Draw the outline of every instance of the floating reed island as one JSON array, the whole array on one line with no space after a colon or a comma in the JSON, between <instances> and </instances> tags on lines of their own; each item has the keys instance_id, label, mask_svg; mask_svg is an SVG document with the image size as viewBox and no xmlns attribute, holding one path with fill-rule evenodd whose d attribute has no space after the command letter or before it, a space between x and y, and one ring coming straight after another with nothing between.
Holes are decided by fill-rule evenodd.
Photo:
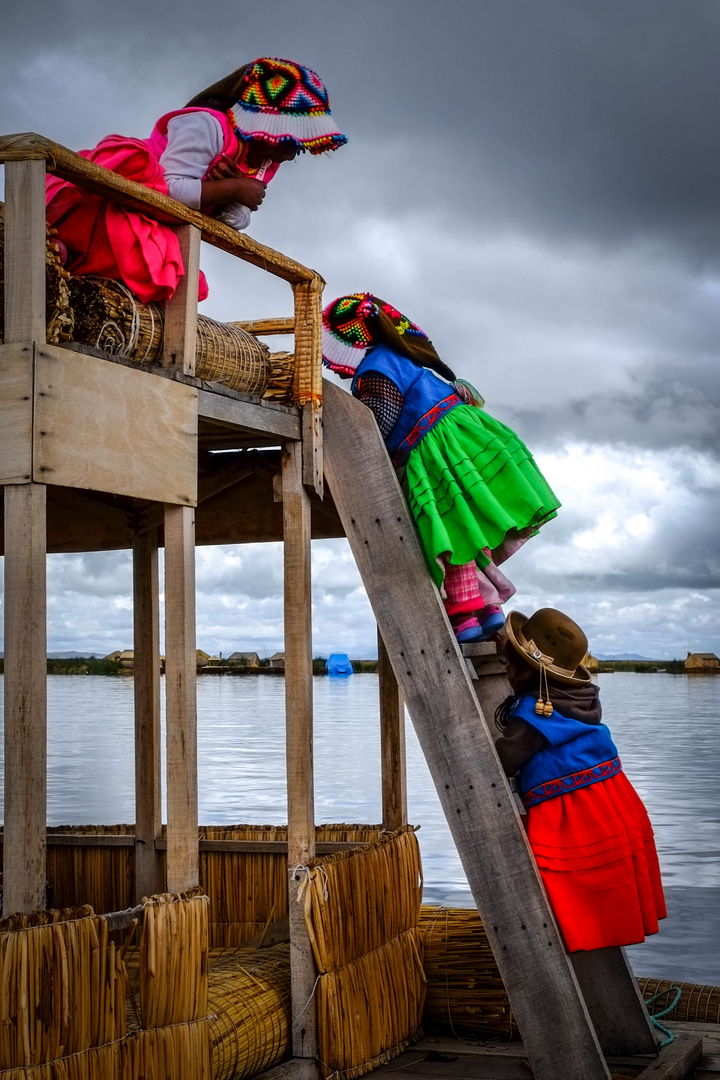
<instances>
[{"instance_id":1,"label":"floating reed island","mask_svg":"<svg viewBox=\"0 0 720 1080\"><path fill-rule=\"evenodd\" d=\"M512 1037L518 1030L535 1080L609 1080L606 1054L629 1056L643 1080L682 1080L699 1061L702 1039L685 1034L661 1052L635 982L620 949L569 958L548 905L485 719L509 690L493 644L458 647L426 568L401 491L372 415L358 402L321 378L322 279L316 271L172 200L106 170L37 134L0 137L6 196L1 244L0 453L5 571L5 809L2 842L4 919L0 924L0 1077L9 1080L220 1080L266 1074L267 1080L354 1080L403 1052L428 1027ZM283 541L287 826L198 825L198 803L194 546ZM47 827L47 553L132 550L135 821L128 825ZM313 785L313 703L311 539L347 536L377 620L381 789L380 823L315 825ZM45 181L48 172L176 230L186 273L165 305L142 304L119 282L67 275L45 221ZM475 913L423 909L419 848L407 813L404 702L412 718L483 923ZM224 324L197 315L200 244L205 241L287 284L290 316ZM696 987L683 992L676 1008L715 1018L716 990ZM161 727L159 549L164 548L165 728ZM272 354L264 338L292 335L292 349Z\"/></svg>"}]
</instances>

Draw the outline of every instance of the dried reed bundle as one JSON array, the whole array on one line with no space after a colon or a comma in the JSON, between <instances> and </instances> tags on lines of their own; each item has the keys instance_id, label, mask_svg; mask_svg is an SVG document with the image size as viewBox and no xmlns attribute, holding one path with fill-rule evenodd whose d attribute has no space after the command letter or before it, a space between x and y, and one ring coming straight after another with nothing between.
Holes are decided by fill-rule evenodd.
<instances>
[{"instance_id":1,"label":"dried reed bundle","mask_svg":"<svg viewBox=\"0 0 720 1080\"><path fill-rule=\"evenodd\" d=\"M385 945L342 968L323 975L317 980L319 1053L325 1077L338 1073L338 1080L353 1080L401 1053L420 1033L420 1024L425 991L425 977L422 963L423 933L415 926Z\"/></svg>"},{"instance_id":2,"label":"dried reed bundle","mask_svg":"<svg viewBox=\"0 0 720 1080\"><path fill-rule=\"evenodd\" d=\"M208 958L208 900L200 889L186 894L163 894L147 900L145 904L140 954L140 1010L143 1029L153 1029L203 1019L207 1016Z\"/></svg>"},{"instance_id":3,"label":"dried reed bundle","mask_svg":"<svg viewBox=\"0 0 720 1080\"><path fill-rule=\"evenodd\" d=\"M132 1073L126 1073L123 1068L125 1041L121 1040L98 1048L91 1048L80 1053L37 1066L10 1070L2 1073L3 1080L126 1080L130 1080Z\"/></svg>"},{"instance_id":4,"label":"dried reed bundle","mask_svg":"<svg viewBox=\"0 0 720 1080\"><path fill-rule=\"evenodd\" d=\"M412 826L407 826L392 833L382 835L366 847L321 857L312 861L305 897L305 916L316 962L321 973L343 966L376 949L418 923L422 892L422 879L419 847Z\"/></svg>"},{"instance_id":5,"label":"dried reed bundle","mask_svg":"<svg viewBox=\"0 0 720 1080\"><path fill-rule=\"evenodd\" d=\"M125 1011L126 981L121 957L114 944L108 940L107 922L87 908L76 911L40 912L30 916L16 916L0 923L0 968L3 974L0 1005L0 1068L27 1067L53 1061L125 1036Z\"/></svg>"},{"instance_id":6,"label":"dried reed bundle","mask_svg":"<svg viewBox=\"0 0 720 1080\"><path fill-rule=\"evenodd\" d=\"M477 910L422 906L420 924L425 940L425 969L428 981L428 989L423 1018L424 1027L444 1027L465 1034L488 1034L509 1036L518 1033L507 995Z\"/></svg>"},{"instance_id":7,"label":"dried reed bundle","mask_svg":"<svg viewBox=\"0 0 720 1080\"><path fill-rule=\"evenodd\" d=\"M677 1006L664 1017L662 1022L671 1021L720 1024L720 987L647 978L639 978L637 982L644 999L648 1000L656 994L668 992L673 988L679 988L681 993ZM650 1007L651 1011L660 1011L669 1005L673 999L673 993L667 993L667 999L661 999Z\"/></svg>"},{"instance_id":8,"label":"dried reed bundle","mask_svg":"<svg viewBox=\"0 0 720 1080\"><path fill-rule=\"evenodd\" d=\"M236 950L211 953L209 981L210 1040L213 1080L243 1080L276 1065L288 1056L290 1048L290 961L288 945L280 945L264 950Z\"/></svg>"},{"instance_id":9,"label":"dried reed bundle","mask_svg":"<svg viewBox=\"0 0 720 1080\"><path fill-rule=\"evenodd\" d=\"M211 1080L209 1026L207 1017L196 1021L166 1026L138 1032L128 1038L123 1069L116 1080L179 1080Z\"/></svg>"},{"instance_id":10,"label":"dried reed bundle","mask_svg":"<svg viewBox=\"0 0 720 1080\"><path fill-rule=\"evenodd\" d=\"M122 282L88 276L71 278L70 290L75 318L75 340L103 350L108 353L148 364L160 362L163 344L164 307L157 303L142 304ZM237 327L216 321L200 315L197 322L196 373L198 378L218 382L244 393L262 396L268 386L269 370L269 349L258 339Z\"/></svg>"},{"instance_id":11,"label":"dried reed bundle","mask_svg":"<svg viewBox=\"0 0 720 1080\"><path fill-rule=\"evenodd\" d=\"M49 845L47 851L47 877L52 886L54 903L60 906L70 906L85 903L91 904L95 911L106 912L122 910L133 904L135 885L135 853L133 847L119 847L57 846ZM61 833L103 836L134 833L134 825L110 826L94 826L63 826L48 829L48 834Z\"/></svg>"},{"instance_id":12,"label":"dried reed bundle","mask_svg":"<svg viewBox=\"0 0 720 1080\"><path fill-rule=\"evenodd\" d=\"M270 353L268 360L269 367L268 374L268 384L263 397L284 404L293 404L294 356L291 352L280 352Z\"/></svg>"},{"instance_id":13,"label":"dried reed bundle","mask_svg":"<svg viewBox=\"0 0 720 1080\"><path fill-rule=\"evenodd\" d=\"M46 256L46 331L47 341L54 344L72 339L74 316L71 306L68 284L70 276L61 264L54 238L56 231L48 229L47 233ZM0 343L4 340L4 204L0 202Z\"/></svg>"}]
</instances>

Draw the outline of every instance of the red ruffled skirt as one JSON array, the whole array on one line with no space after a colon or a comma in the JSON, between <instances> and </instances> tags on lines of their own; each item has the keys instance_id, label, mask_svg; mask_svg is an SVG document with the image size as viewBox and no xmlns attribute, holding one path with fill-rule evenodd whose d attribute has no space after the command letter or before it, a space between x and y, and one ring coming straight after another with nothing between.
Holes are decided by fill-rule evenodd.
<instances>
[{"instance_id":1,"label":"red ruffled skirt","mask_svg":"<svg viewBox=\"0 0 720 1080\"><path fill-rule=\"evenodd\" d=\"M184 271L178 238L171 227L93 192L51 175L47 181L47 219L68 249L67 269L75 275L94 275L123 281L142 302L165 301L172 296ZM162 168L145 141L111 134L101 141L95 149L78 151L80 155L125 177L166 195L168 191ZM207 284L201 272L198 300L207 297Z\"/></svg>"},{"instance_id":2,"label":"red ruffled skirt","mask_svg":"<svg viewBox=\"0 0 720 1080\"><path fill-rule=\"evenodd\" d=\"M620 772L613 777L539 803L528 810L528 836L542 878L569 952L635 944L658 931L658 921L667 915L653 833L645 807L624 773Z\"/></svg>"}]
</instances>

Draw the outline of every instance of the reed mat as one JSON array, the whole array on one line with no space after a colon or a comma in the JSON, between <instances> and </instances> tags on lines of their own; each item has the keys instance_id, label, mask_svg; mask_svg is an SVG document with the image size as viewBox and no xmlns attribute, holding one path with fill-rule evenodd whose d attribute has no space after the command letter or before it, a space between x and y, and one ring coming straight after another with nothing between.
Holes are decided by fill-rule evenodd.
<instances>
[{"instance_id":1,"label":"reed mat","mask_svg":"<svg viewBox=\"0 0 720 1080\"><path fill-rule=\"evenodd\" d=\"M208 972L208 900L199 889L183 894L166 893L146 900L140 949L140 968L139 991L141 1021L144 1029L156 1029L203 1019L207 1016Z\"/></svg>"},{"instance_id":2,"label":"reed mat","mask_svg":"<svg viewBox=\"0 0 720 1080\"><path fill-rule=\"evenodd\" d=\"M422 906L420 922L425 942L425 969L428 980L428 988L422 1022L426 1029L449 1029L454 1033L471 1035L478 1034L511 1037L517 1034L517 1026L496 964L479 915L476 909L448 908L437 906Z\"/></svg>"},{"instance_id":3,"label":"reed mat","mask_svg":"<svg viewBox=\"0 0 720 1080\"><path fill-rule=\"evenodd\" d=\"M289 945L281 944L268 949L212 950L210 956L209 997L211 1065L213 1080L244 1080L278 1064L290 1055L290 966Z\"/></svg>"},{"instance_id":4,"label":"reed mat","mask_svg":"<svg viewBox=\"0 0 720 1080\"><path fill-rule=\"evenodd\" d=\"M419 846L412 826L406 826L394 832L381 835L366 847L320 857L311 861L308 881L301 886L305 891L305 917L318 970L322 973L341 967L378 948L418 923L422 892L422 877Z\"/></svg>"},{"instance_id":5,"label":"reed mat","mask_svg":"<svg viewBox=\"0 0 720 1080\"><path fill-rule=\"evenodd\" d=\"M662 1022L671 1021L720 1024L720 987L641 977L636 980L645 1001L657 994L662 993L667 996L659 999L650 1007L652 1011L660 1011L670 1005L674 997L674 989L680 989L681 993L677 1005L663 1018Z\"/></svg>"},{"instance_id":6,"label":"reed mat","mask_svg":"<svg viewBox=\"0 0 720 1080\"><path fill-rule=\"evenodd\" d=\"M0 1070L34 1066L79 1053L123 1037L126 1033L125 1016L126 982L122 954L108 938L107 922L88 907L77 909L44 911L25 916L15 916L0 922L0 968L3 976L0 991Z\"/></svg>"},{"instance_id":7,"label":"reed mat","mask_svg":"<svg viewBox=\"0 0 720 1080\"><path fill-rule=\"evenodd\" d=\"M51 883L53 903L59 906L74 906L84 903L90 904L97 912L119 911L133 905L135 892L135 852L133 847L119 847L55 846L49 845L47 849L47 880ZM48 828L47 833L98 835L134 834L134 825L93 826L65 826Z\"/></svg>"},{"instance_id":8,"label":"reed mat","mask_svg":"<svg viewBox=\"0 0 720 1080\"><path fill-rule=\"evenodd\" d=\"M90 1048L80 1053L44 1064L25 1068L18 1068L2 1072L2 1080L132 1080L140 1080L140 1073L133 1074L125 1065L127 1055L124 1041L119 1041L96 1048Z\"/></svg>"},{"instance_id":9,"label":"reed mat","mask_svg":"<svg viewBox=\"0 0 720 1080\"><path fill-rule=\"evenodd\" d=\"M413 927L379 948L343 967L320 976L317 987L319 1054L324 1077L332 1076L338 1080L353 1080L397 1056L420 1035L420 1023L426 986L422 960L423 938L420 929Z\"/></svg>"},{"instance_id":10,"label":"reed mat","mask_svg":"<svg viewBox=\"0 0 720 1080\"><path fill-rule=\"evenodd\" d=\"M124 1048L121 1071L116 1080L211 1080L212 1075L210 1062L209 1021L205 1018L197 1021L137 1032L129 1037Z\"/></svg>"},{"instance_id":11,"label":"reed mat","mask_svg":"<svg viewBox=\"0 0 720 1080\"><path fill-rule=\"evenodd\" d=\"M46 329L47 341L52 344L56 344L71 340L73 335L74 315L71 306L69 286L70 275L61 264L54 238L56 231L48 228L46 250ZM4 341L4 204L0 201L0 342Z\"/></svg>"},{"instance_id":12,"label":"reed mat","mask_svg":"<svg viewBox=\"0 0 720 1080\"><path fill-rule=\"evenodd\" d=\"M213 948L233 948L241 946L261 932L267 923L279 920L287 914L287 858L286 853L202 852L200 863L200 882L210 899L210 943ZM238 825L216 826L200 826L200 837L208 840L287 841L287 826L259 825ZM344 824L330 824L316 826L316 842L332 841L355 843L374 842L382 831L382 825Z\"/></svg>"}]
</instances>

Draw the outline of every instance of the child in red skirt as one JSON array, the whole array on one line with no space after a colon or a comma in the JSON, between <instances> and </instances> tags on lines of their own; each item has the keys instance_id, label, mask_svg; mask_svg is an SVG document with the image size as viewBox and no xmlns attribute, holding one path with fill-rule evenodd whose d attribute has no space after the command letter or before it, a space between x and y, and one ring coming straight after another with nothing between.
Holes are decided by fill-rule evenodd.
<instances>
[{"instance_id":1,"label":"child in red skirt","mask_svg":"<svg viewBox=\"0 0 720 1080\"><path fill-rule=\"evenodd\" d=\"M266 187L282 163L302 152L317 154L338 148L347 141L332 119L326 87L315 72L292 61L265 57L245 65L194 97L185 107L161 116L147 140L110 134L93 149L79 151L80 156L220 220L234 229L245 229L264 198ZM47 179L47 217L65 254L67 269L75 275L94 275L122 281L143 302L169 300L184 272L178 239L173 227L55 175ZM199 299L207 297L207 284L200 274Z\"/></svg>"},{"instance_id":2,"label":"child in red skirt","mask_svg":"<svg viewBox=\"0 0 720 1080\"><path fill-rule=\"evenodd\" d=\"M529 618L513 611L506 621L508 677L513 693L497 710L496 722L502 733L495 745L506 775L519 775L520 794L527 811L528 839L569 952L635 944L658 931L658 920L667 916L652 828L643 804L624 772L609 730L602 722L598 691L583 663L587 653L587 639L581 628L562 612L544 607Z\"/></svg>"}]
</instances>

